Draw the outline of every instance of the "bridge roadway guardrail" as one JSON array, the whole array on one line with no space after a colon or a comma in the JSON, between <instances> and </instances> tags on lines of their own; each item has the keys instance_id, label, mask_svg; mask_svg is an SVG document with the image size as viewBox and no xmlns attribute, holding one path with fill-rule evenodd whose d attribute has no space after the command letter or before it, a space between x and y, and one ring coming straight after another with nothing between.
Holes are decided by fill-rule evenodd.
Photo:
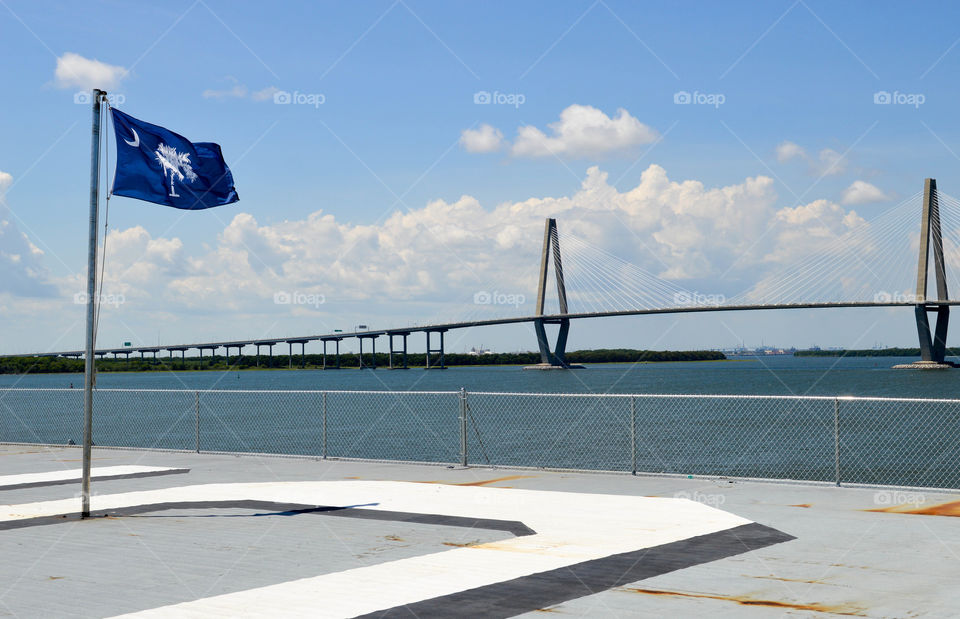
<instances>
[{"instance_id":1,"label":"bridge roadway guardrail","mask_svg":"<svg viewBox=\"0 0 960 619\"><path fill-rule=\"evenodd\" d=\"M703 476L960 489L960 400L803 396L511 393L452 391L324 391L99 389L95 391L94 443L100 446L210 452L277 454L320 458L359 459ZM80 444L82 436L82 389L0 388L0 443Z\"/></svg>"}]
</instances>

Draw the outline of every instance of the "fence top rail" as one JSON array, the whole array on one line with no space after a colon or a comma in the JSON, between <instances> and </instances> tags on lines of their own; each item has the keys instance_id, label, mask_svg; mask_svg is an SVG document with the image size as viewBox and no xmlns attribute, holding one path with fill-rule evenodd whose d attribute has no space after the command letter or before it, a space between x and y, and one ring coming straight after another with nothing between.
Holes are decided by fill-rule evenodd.
<instances>
[{"instance_id":1,"label":"fence top rail","mask_svg":"<svg viewBox=\"0 0 960 619\"><path fill-rule=\"evenodd\" d=\"M491 392L467 391L468 395L499 396L517 397L522 396L541 397L582 398L604 398L621 399L625 398L652 399L718 399L769 400L822 401L840 401L909 402L922 402L951 403L960 405L960 399L938 398L899 398L895 397L838 395L834 396L827 395L815 396L785 394L781 395L751 394L677 394L655 393L559 393L537 392Z\"/></svg>"},{"instance_id":2,"label":"fence top rail","mask_svg":"<svg viewBox=\"0 0 960 619\"><path fill-rule=\"evenodd\" d=\"M730 394L676 394L654 393L569 393L465 391L468 396L584 398L623 399L627 398L648 399L668 399L689 400L704 399L727 400L781 400L798 401L849 402L863 401L876 402L926 403L946 403L960 405L960 399L938 398L907 398L868 396L816 396L794 395ZM459 390L412 391L382 390L352 390L316 389L312 390L280 389L201 389L119 388L97 388L94 392L119 393L244 394L320 394L413 396L420 395L461 395ZM0 397L9 392L66 392L83 393L83 389L35 387L0 387Z\"/></svg>"},{"instance_id":3,"label":"fence top rail","mask_svg":"<svg viewBox=\"0 0 960 619\"><path fill-rule=\"evenodd\" d=\"M213 389L197 388L193 389L183 388L173 389L151 388L95 388L93 392L113 393L117 392L136 393L161 393L204 394L208 393L241 394L360 394L393 395L459 395L461 391L409 391L387 390L329 390L317 389L313 390L281 389ZM62 388L0 387L0 394L7 392L68 392L83 393L83 388Z\"/></svg>"}]
</instances>

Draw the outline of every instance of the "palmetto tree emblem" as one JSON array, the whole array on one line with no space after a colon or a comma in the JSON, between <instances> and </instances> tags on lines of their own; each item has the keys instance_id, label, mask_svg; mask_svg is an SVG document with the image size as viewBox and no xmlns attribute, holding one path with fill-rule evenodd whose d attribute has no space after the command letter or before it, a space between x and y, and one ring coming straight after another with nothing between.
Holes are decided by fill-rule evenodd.
<instances>
[{"instance_id":1,"label":"palmetto tree emblem","mask_svg":"<svg viewBox=\"0 0 960 619\"><path fill-rule=\"evenodd\" d=\"M174 180L192 182L198 178L191 165L189 153L180 153L173 147L161 143L155 152L156 159L162 167L165 176L169 173L170 183L170 191L169 196L174 197L180 197L175 191Z\"/></svg>"}]
</instances>

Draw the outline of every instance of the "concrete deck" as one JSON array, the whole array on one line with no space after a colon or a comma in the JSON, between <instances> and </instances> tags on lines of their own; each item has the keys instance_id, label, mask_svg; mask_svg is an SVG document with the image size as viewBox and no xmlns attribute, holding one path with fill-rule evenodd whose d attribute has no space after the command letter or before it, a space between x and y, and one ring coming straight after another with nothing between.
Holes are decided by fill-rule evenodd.
<instances>
[{"instance_id":1,"label":"concrete deck","mask_svg":"<svg viewBox=\"0 0 960 619\"><path fill-rule=\"evenodd\" d=\"M679 616L780 617L784 616L955 617L960 611L960 519L960 496L941 493L478 468L464 469L430 466L95 449L92 507L101 517L77 520L80 449L0 445L0 616L114 616L133 612L142 616L529 616L650 617Z\"/></svg>"}]
</instances>

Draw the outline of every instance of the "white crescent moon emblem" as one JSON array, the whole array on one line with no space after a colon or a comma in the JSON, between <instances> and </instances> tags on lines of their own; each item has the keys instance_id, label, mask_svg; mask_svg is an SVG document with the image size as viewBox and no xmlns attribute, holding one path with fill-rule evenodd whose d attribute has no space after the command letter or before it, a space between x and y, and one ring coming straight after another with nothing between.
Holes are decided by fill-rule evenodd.
<instances>
[{"instance_id":1,"label":"white crescent moon emblem","mask_svg":"<svg viewBox=\"0 0 960 619\"><path fill-rule=\"evenodd\" d=\"M132 147L138 147L140 142L139 136L136 131L136 130L131 128L134 137L134 141L129 141L125 139L124 140L125 143Z\"/></svg>"}]
</instances>

